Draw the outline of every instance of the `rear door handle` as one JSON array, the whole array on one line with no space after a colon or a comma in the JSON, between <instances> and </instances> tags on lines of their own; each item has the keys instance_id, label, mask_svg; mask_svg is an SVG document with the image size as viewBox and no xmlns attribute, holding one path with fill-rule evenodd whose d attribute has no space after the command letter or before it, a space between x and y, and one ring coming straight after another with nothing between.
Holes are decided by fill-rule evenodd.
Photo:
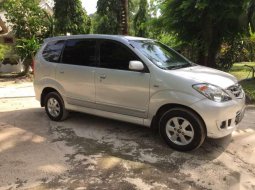
<instances>
[{"instance_id":1,"label":"rear door handle","mask_svg":"<svg viewBox=\"0 0 255 190\"><path fill-rule=\"evenodd\" d=\"M58 73L63 74L64 74L64 71L61 71Z\"/></svg>"}]
</instances>

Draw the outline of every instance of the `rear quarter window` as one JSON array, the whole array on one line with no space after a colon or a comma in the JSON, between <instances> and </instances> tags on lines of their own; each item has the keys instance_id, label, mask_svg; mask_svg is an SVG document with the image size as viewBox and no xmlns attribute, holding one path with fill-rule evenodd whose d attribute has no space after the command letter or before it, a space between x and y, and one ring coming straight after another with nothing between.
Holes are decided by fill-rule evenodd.
<instances>
[{"instance_id":1,"label":"rear quarter window","mask_svg":"<svg viewBox=\"0 0 255 190\"><path fill-rule=\"evenodd\" d=\"M42 55L45 60L51 62L59 62L62 50L65 44L65 41L61 40L62 41L57 41L49 42L44 49Z\"/></svg>"}]
</instances>

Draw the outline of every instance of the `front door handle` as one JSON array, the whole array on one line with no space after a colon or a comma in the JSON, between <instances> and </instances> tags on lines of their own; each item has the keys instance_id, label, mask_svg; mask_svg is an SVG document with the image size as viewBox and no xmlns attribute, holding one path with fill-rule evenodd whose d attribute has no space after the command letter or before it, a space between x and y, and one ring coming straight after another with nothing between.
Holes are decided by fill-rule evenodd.
<instances>
[{"instance_id":1,"label":"front door handle","mask_svg":"<svg viewBox=\"0 0 255 190\"><path fill-rule=\"evenodd\" d=\"M64 74L64 71L61 71L58 73L63 74Z\"/></svg>"},{"instance_id":2,"label":"front door handle","mask_svg":"<svg viewBox=\"0 0 255 190\"><path fill-rule=\"evenodd\" d=\"M103 75L100 75L100 79L106 79L107 76L105 74L101 74Z\"/></svg>"}]
</instances>

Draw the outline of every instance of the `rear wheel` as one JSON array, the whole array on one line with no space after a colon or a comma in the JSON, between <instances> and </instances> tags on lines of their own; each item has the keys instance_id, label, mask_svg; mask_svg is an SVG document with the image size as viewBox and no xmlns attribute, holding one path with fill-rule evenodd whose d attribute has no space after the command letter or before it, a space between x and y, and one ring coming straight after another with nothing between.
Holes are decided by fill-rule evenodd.
<instances>
[{"instance_id":1,"label":"rear wheel","mask_svg":"<svg viewBox=\"0 0 255 190\"><path fill-rule=\"evenodd\" d=\"M45 100L45 110L49 118L54 121L61 121L67 118L68 114L68 112L65 108L64 102L61 96L56 92L50 92L50 93L46 95Z\"/></svg>"},{"instance_id":2,"label":"rear wheel","mask_svg":"<svg viewBox=\"0 0 255 190\"><path fill-rule=\"evenodd\" d=\"M166 112L161 116L159 125L160 129L160 133L163 138L168 145L173 148L180 151L189 151L198 148L204 141L206 136L206 132L204 124L198 116L190 110L182 108L173 108L175 109L171 109Z\"/></svg>"}]
</instances>

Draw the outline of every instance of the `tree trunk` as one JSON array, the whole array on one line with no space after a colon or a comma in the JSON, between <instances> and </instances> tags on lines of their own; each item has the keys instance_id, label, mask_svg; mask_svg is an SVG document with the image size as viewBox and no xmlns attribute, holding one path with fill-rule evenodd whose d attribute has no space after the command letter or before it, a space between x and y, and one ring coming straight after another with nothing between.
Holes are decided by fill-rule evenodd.
<instances>
[{"instance_id":1,"label":"tree trunk","mask_svg":"<svg viewBox=\"0 0 255 190\"><path fill-rule=\"evenodd\" d=\"M29 71L29 67L30 67L32 63L32 59L30 58L26 58L28 59L25 59L23 63L24 65L24 72L26 75Z\"/></svg>"},{"instance_id":2,"label":"tree trunk","mask_svg":"<svg viewBox=\"0 0 255 190\"><path fill-rule=\"evenodd\" d=\"M216 68L216 58L217 52L213 51L209 51L211 52L208 52L207 62L207 66L212 68Z\"/></svg>"},{"instance_id":3,"label":"tree trunk","mask_svg":"<svg viewBox=\"0 0 255 190\"><path fill-rule=\"evenodd\" d=\"M216 58L217 54L220 49L222 41L220 36L218 32L216 31L214 31L212 37L211 44L210 42L207 54L208 55L207 62L207 66L212 68L216 68L217 67L216 62Z\"/></svg>"},{"instance_id":4,"label":"tree trunk","mask_svg":"<svg viewBox=\"0 0 255 190\"><path fill-rule=\"evenodd\" d=\"M199 44L198 63L199 64L209 67L214 68L216 68L216 57L221 45L221 37L219 32L218 29L213 26L211 19L207 19L205 24L203 35L202 35L200 44Z\"/></svg>"},{"instance_id":5,"label":"tree trunk","mask_svg":"<svg viewBox=\"0 0 255 190\"><path fill-rule=\"evenodd\" d=\"M202 50L201 49L198 53L198 55L197 64L205 66L207 66L207 60L206 62L207 59L205 55L205 52Z\"/></svg>"},{"instance_id":6,"label":"tree trunk","mask_svg":"<svg viewBox=\"0 0 255 190\"><path fill-rule=\"evenodd\" d=\"M216 58L218 51L220 47L220 44L217 44L211 43L210 46L207 51L205 49L201 49L198 53L198 58L197 62L199 65L208 66L206 67L216 68Z\"/></svg>"},{"instance_id":7,"label":"tree trunk","mask_svg":"<svg viewBox=\"0 0 255 190\"><path fill-rule=\"evenodd\" d=\"M206 53L207 53L206 51L205 44L201 42L204 40L201 39L199 43L199 45L198 43L196 49L198 49L197 52L198 50L197 57L197 64L205 66L207 66L207 60Z\"/></svg>"},{"instance_id":8,"label":"tree trunk","mask_svg":"<svg viewBox=\"0 0 255 190\"><path fill-rule=\"evenodd\" d=\"M122 35L128 35L128 0L122 0L121 16L121 31Z\"/></svg>"},{"instance_id":9,"label":"tree trunk","mask_svg":"<svg viewBox=\"0 0 255 190\"><path fill-rule=\"evenodd\" d=\"M209 67L216 68L216 56L220 47L221 41L220 32L219 34L218 28L215 28L213 24L212 20L210 16L208 16L208 12L205 11L203 16L208 19L204 19L203 22L204 29L202 33L201 37L199 40L199 44L200 42L198 49L199 47L198 58L198 64L200 64Z\"/></svg>"}]
</instances>

